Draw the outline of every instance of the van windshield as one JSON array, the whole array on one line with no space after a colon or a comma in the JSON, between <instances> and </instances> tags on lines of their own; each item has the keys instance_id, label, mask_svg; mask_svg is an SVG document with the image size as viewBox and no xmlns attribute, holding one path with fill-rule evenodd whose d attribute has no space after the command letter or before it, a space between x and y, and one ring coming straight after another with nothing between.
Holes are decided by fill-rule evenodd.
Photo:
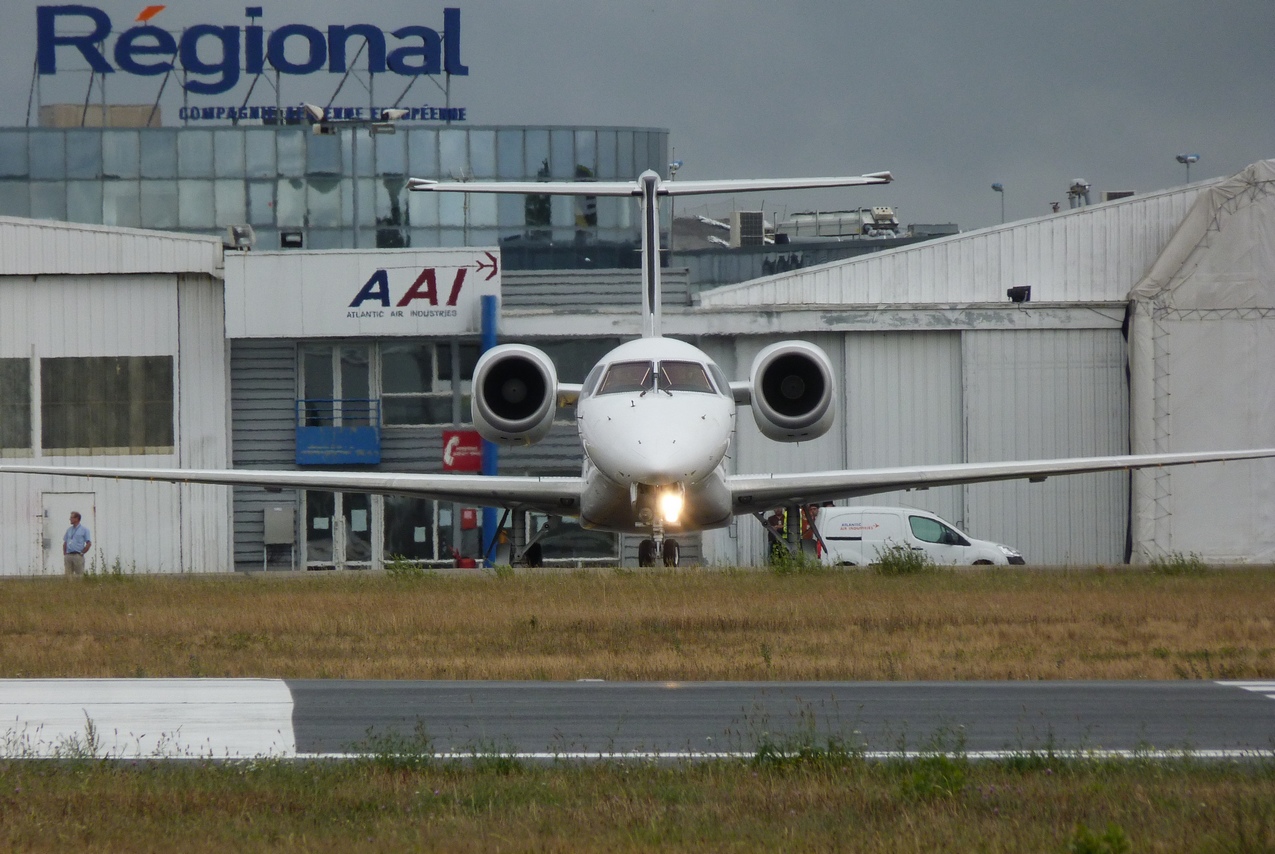
<instances>
[{"instance_id":1,"label":"van windshield","mask_svg":"<svg viewBox=\"0 0 1275 854\"><path fill-rule=\"evenodd\" d=\"M909 524L913 535L919 540L925 542L946 545L969 546L969 542L952 528L936 520L925 517L915 516L909 516Z\"/></svg>"}]
</instances>

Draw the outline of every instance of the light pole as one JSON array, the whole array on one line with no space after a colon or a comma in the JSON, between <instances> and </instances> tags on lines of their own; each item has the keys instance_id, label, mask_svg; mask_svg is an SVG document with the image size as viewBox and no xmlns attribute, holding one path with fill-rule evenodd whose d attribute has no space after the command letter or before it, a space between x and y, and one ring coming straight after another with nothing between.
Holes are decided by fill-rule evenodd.
<instances>
[{"instance_id":1,"label":"light pole","mask_svg":"<svg viewBox=\"0 0 1275 854\"><path fill-rule=\"evenodd\" d=\"M1177 154L1175 159L1180 163L1184 165L1186 170L1186 183L1190 184L1190 168L1192 164L1198 162L1200 158L1200 154L1190 153Z\"/></svg>"},{"instance_id":2,"label":"light pole","mask_svg":"<svg viewBox=\"0 0 1275 854\"><path fill-rule=\"evenodd\" d=\"M674 247L675 207L675 196L669 195L670 207L670 226L668 238L670 264ZM670 181L674 181L678 170L684 165L682 160L673 159L668 165ZM672 148L672 154L675 159L675 148Z\"/></svg>"},{"instance_id":3,"label":"light pole","mask_svg":"<svg viewBox=\"0 0 1275 854\"><path fill-rule=\"evenodd\" d=\"M1001 215L1001 223L1004 224L1005 220L1005 212L1004 187L1002 183L998 182L991 185L991 189L1000 195Z\"/></svg>"}]
</instances>

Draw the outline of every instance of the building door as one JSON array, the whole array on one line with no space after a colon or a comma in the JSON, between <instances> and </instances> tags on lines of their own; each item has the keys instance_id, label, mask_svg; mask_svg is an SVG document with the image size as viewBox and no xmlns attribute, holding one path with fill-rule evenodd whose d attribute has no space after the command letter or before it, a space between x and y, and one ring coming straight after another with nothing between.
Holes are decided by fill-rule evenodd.
<instances>
[{"instance_id":1,"label":"building door","mask_svg":"<svg viewBox=\"0 0 1275 854\"><path fill-rule=\"evenodd\" d=\"M335 504L336 498L335 493L310 490L303 493L303 515L305 522L305 542L304 565L308 568L334 568L336 564L335 557L338 553L336 542L337 537Z\"/></svg>"},{"instance_id":2,"label":"building door","mask_svg":"<svg viewBox=\"0 0 1275 854\"><path fill-rule=\"evenodd\" d=\"M313 569L353 569L366 568L381 560L377 531L381 530L379 501L367 494L326 492L309 490L303 493L303 510L305 521L305 567Z\"/></svg>"},{"instance_id":3,"label":"building door","mask_svg":"<svg viewBox=\"0 0 1275 854\"><path fill-rule=\"evenodd\" d=\"M42 494L42 522L43 574L61 575L64 571L62 551L62 538L70 525L69 518L71 512L78 512L81 516L81 524L88 527L92 538L93 546L86 558L86 568L98 555L98 533L96 523L94 493L68 493L46 492Z\"/></svg>"}]
</instances>

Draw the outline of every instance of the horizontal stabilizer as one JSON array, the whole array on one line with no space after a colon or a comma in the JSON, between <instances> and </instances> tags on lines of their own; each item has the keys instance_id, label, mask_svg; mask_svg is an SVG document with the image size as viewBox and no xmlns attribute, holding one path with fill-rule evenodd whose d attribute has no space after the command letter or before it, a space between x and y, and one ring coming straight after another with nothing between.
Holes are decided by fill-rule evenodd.
<instances>
[{"instance_id":1,"label":"horizontal stabilizer","mask_svg":"<svg viewBox=\"0 0 1275 854\"><path fill-rule=\"evenodd\" d=\"M861 176L763 179L738 179L664 182L659 191L664 195L731 194L735 193L780 190L842 187L890 183L893 179L891 172L880 172Z\"/></svg>"},{"instance_id":2,"label":"horizontal stabilizer","mask_svg":"<svg viewBox=\"0 0 1275 854\"><path fill-rule=\"evenodd\" d=\"M642 182L596 181L500 181L442 182L420 178L409 178L408 190L424 192L477 193L635 197L642 196ZM842 187L889 183L894 179L889 171L858 176L762 179L735 179L692 181L664 181L657 176L656 196L720 194L780 190Z\"/></svg>"},{"instance_id":3,"label":"horizontal stabilizer","mask_svg":"<svg viewBox=\"0 0 1275 854\"><path fill-rule=\"evenodd\" d=\"M550 195L575 195L631 197L640 195L640 186L635 182L548 182L526 181L517 182L499 181L441 182L418 178L409 178L408 189L413 191L463 193L496 193Z\"/></svg>"}]
</instances>

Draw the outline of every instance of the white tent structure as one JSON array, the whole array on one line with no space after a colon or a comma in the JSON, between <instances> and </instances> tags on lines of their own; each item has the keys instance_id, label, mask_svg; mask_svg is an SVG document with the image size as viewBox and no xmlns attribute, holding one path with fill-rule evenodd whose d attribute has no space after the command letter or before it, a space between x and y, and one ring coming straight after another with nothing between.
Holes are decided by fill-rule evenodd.
<instances>
[{"instance_id":1,"label":"white tent structure","mask_svg":"<svg viewBox=\"0 0 1275 854\"><path fill-rule=\"evenodd\" d=\"M1133 453L1275 447L1275 160L1266 160L1203 189L1160 255L1130 292L1130 428ZM1142 472L1133 476L1131 529L1134 562L1170 554L1196 554L1209 561L1275 562L1275 461Z\"/></svg>"}]
</instances>

